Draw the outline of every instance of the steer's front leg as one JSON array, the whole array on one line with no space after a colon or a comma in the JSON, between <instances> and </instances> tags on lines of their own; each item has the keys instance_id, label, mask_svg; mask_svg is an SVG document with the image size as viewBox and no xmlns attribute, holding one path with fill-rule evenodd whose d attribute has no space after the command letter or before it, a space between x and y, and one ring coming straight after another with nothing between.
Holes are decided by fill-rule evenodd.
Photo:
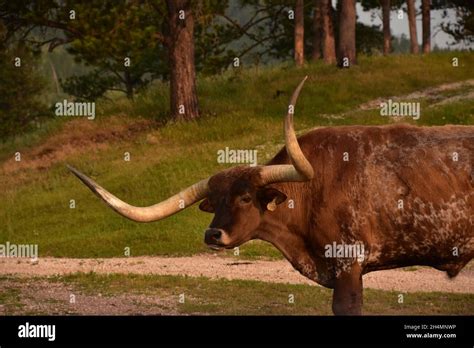
<instances>
[{"instance_id":1,"label":"steer's front leg","mask_svg":"<svg viewBox=\"0 0 474 348\"><path fill-rule=\"evenodd\" d=\"M341 272L337 278L336 277L333 293L333 297L332 310L335 315L361 315L363 298L362 297L363 292L362 279L362 271L360 266L356 261L349 270Z\"/></svg>"}]
</instances>

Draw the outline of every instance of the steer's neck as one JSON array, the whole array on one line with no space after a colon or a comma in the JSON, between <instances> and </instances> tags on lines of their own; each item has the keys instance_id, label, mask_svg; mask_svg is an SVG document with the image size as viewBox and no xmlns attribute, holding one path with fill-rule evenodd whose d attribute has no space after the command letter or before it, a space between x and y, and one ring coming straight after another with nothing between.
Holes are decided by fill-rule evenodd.
<instances>
[{"instance_id":1,"label":"steer's neck","mask_svg":"<svg viewBox=\"0 0 474 348\"><path fill-rule=\"evenodd\" d=\"M258 238L269 242L279 249L288 260L292 261L297 255L305 252L305 245L304 240L298 232L284 224L280 220L273 217L268 217L260 226L257 235Z\"/></svg>"},{"instance_id":2,"label":"steer's neck","mask_svg":"<svg viewBox=\"0 0 474 348\"><path fill-rule=\"evenodd\" d=\"M279 205L274 212L266 211L264 214L263 220L257 231L257 238L269 242L282 252L282 253L298 271L308 278L317 281L317 275L315 262L311 256L311 251L307 247L307 236L310 226L310 211L306 210L308 206L308 199L305 195L306 190L296 190L289 185L284 187L274 187L285 193L288 197L287 201Z\"/></svg>"}]
</instances>

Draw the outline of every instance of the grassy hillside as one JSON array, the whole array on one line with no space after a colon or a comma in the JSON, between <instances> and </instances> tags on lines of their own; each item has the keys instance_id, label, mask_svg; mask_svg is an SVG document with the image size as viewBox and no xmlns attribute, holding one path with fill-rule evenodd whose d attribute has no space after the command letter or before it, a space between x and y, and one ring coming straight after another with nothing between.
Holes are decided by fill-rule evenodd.
<instances>
[{"instance_id":1,"label":"grassy hillside","mask_svg":"<svg viewBox=\"0 0 474 348\"><path fill-rule=\"evenodd\" d=\"M226 167L216 162L216 151L226 147L258 150L259 163L265 163L283 143L282 122L290 94L304 75L310 75L296 108L295 127L299 131L316 126L351 124L382 124L396 121L379 115L379 109L356 109L359 105L374 99L407 94L444 83L474 79L474 53L445 53L426 56L361 57L359 66L346 70L315 64L297 70L292 67L280 66L257 71L253 69L231 72L219 77L199 79L198 84L200 103L204 117L196 122L182 123L165 122L168 105L167 86L159 84L137 97L134 103L120 97L98 105L99 114L93 122L84 119L54 120L37 132L0 145L0 243L38 243L40 256L103 257L124 255L124 248L129 247L132 255L186 255L208 251L202 242L204 229L210 221L212 215L200 212L196 206L160 222L145 224L131 222L117 215L103 204L65 168L66 161L83 171L119 197L134 205L151 205L183 188ZM422 116L418 121L402 120L422 125L449 124L474 124L474 102L471 87L461 86L455 89L422 98ZM245 257L260 256L278 257L278 251L261 242L255 242L241 247L240 254ZM453 68L450 60L455 56L460 59L460 67ZM17 150L23 155L20 163L13 160ZM76 209L69 209L70 199L75 199ZM130 152L131 161L124 161L124 152Z\"/></svg>"}]
</instances>

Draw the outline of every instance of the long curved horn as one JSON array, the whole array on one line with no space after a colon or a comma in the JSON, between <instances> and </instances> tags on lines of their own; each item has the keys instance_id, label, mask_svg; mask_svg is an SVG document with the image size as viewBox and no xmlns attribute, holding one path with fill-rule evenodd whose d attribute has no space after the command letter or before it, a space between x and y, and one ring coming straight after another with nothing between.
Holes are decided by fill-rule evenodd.
<instances>
[{"instance_id":1,"label":"long curved horn","mask_svg":"<svg viewBox=\"0 0 474 348\"><path fill-rule=\"evenodd\" d=\"M74 174L100 198L116 212L134 221L141 222L148 222L160 220L176 213L185 208L206 197L209 191L208 184L209 178L200 181L185 189L164 201L148 207L138 207L130 205L113 195L88 177L71 166L67 165L70 171ZM290 165L275 165L265 166L261 168L261 176L264 184L279 182L298 181L307 181L313 178L314 174L313 168L302 152L297 140L293 126L293 118L294 108L300 92L307 77L307 75L300 83L294 92L290 100L289 110L285 122L285 138L286 148L292 164Z\"/></svg>"},{"instance_id":2,"label":"long curved horn","mask_svg":"<svg viewBox=\"0 0 474 348\"><path fill-rule=\"evenodd\" d=\"M284 124L286 150L293 165L273 165L262 167L261 174L262 179L265 184L278 182L293 181L306 181L311 180L314 176L314 171L311 165L304 155L298 143L293 124L293 119L294 109L300 92L308 76L305 77L296 88L291 98L288 112Z\"/></svg>"},{"instance_id":3,"label":"long curved horn","mask_svg":"<svg viewBox=\"0 0 474 348\"><path fill-rule=\"evenodd\" d=\"M67 165L70 171L75 174L78 178L109 206L118 213L134 221L141 222L148 222L160 220L176 213L185 208L206 197L208 193L208 178L200 181L162 202L148 207L138 207L127 204L107 191L91 179L71 166Z\"/></svg>"}]
</instances>

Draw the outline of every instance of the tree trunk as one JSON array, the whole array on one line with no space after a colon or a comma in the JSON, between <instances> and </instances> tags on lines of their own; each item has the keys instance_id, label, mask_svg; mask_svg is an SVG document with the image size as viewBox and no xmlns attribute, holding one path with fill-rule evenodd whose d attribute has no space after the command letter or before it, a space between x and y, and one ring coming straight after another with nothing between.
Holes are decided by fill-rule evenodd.
<instances>
[{"instance_id":1,"label":"tree trunk","mask_svg":"<svg viewBox=\"0 0 474 348\"><path fill-rule=\"evenodd\" d=\"M191 8L191 1L187 0L167 0L169 30L168 45L168 49L170 69L170 102L171 116L175 119L180 119L189 120L199 117L199 112L197 95L196 90L196 79L194 59L194 20Z\"/></svg>"},{"instance_id":2,"label":"tree trunk","mask_svg":"<svg viewBox=\"0 0 474 348\"><path fill-rule=\"evenodd\" d=\"M295 19L294 42L294 56L295 62L297 66L302 66L304 63L304 0L296 0L295 15Z\"/></svg>"},{"instance_id":3,"label":"tree trunk","mask_svg":"<svg viewBox=\"0 0 474 348\"><path fill-rule=\"evenodd\" d=\"M332 13L332 5L331 0L319 0L321 8L322 28L322 45L323 59L326 64L334 64L336 61L336 54L334 33L334 29Z\"/></svg>"},{"instance_id":4,"label":"tree trunk","mask_svg":"<svg viewBox=\"0 0 474 348\"><path fill-rule=\"evenodd\" d=\"M419 53L419 49L417 37L416 16L415 5L415 1L413 0L407 0L407 9L408 15L409 29L410 35L411 49L411 53L413 54L417 54Z\"/></svg>"},{"instance_id":5,"label":"tree trunk","mask_svg":"<svg viewBox=\"0 0 474 348\"><path fill-rule=\"evenodd\" d=\"M430 28L430 0L422 0L422 33L423 39L422 43L423 49L423 53L429 53L431 49L431 44L430 39L431 35Z\"/></svg>"},{"instance_id":6,"label":"tree trunk","mask_svg":"<svg viewBox=\"0 0 474 348\"><path fill-rule=\"evenodd\" d=\"M341 67L348 67L356 63L356 39L355 35L356 23L356 0L341 0L341 8L339 16L339 31L338 54L338 65Z\"/></svg>"},{"instance_id":7,"label":"tree trunk","mask_svg":"<svg viewBox=\"0 0 474 348\"><path fill-rule=\"evenodd\" d=\"M383 33L383 54L386 55L390 54L391 50L391 40L390 19L390 9L391 7L390 0L381 0L382 7L382 11Z\"/></svg>"},{"instance_id":8,"label":"tree trunk","mask_svg":"<svg viewBox=\"0 0 474 348\"><path fill-rule=\"evenodd\" d=\"M321 4L321 0L314 0L314 10L312 27L313 31L312 50L312 60L315 61L321 58L321 49L322 33Z\"/></svg>"}]
</instances>

